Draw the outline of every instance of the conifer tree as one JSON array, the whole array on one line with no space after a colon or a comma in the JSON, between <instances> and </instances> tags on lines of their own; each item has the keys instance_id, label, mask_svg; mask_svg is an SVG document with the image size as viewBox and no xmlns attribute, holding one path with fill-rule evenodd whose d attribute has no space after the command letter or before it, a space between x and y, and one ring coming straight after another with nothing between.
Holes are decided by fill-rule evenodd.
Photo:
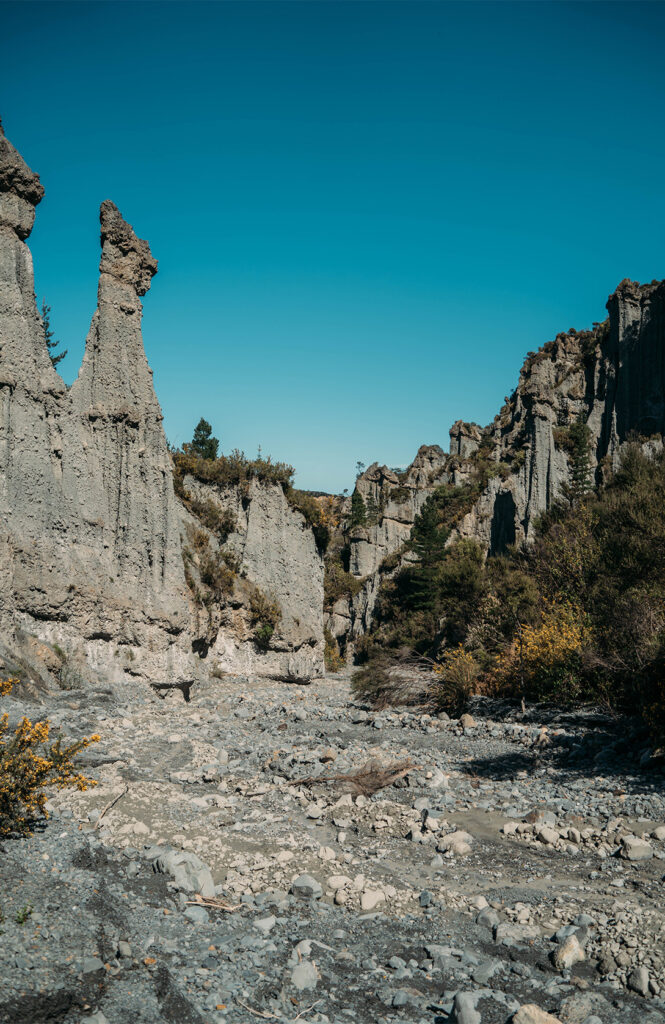
<instances>
[{"instance_id":1,"label":"conifer tree","mask_svg":"<svg viewBox=\"0 0 665 1024\"><path fill-rule=\"evenodd\" d=\"M214 460L217 458L219 442L218 439L212 436L212 426L203 418L201 418L195 429L190 448L193 453L204 459Z\"/></svg>"},{"instance_id":2,"label":"conifer tree","mask_svg":"<svg viewBox=\"0 0 665 1024\"><path fill-rule=\"evenodd\" d=\"M56 348L60 345L60 341L54 339L54 333L50 325L50 318L51 308L43 298L41 313L42 320L47 349L53 366L55 367L64 359L69 350L65 350L59 353L55 352Z\"/></svg>"},{"instance_id":3,"label":"conifer tree","mask_svg":"<svg viewBox=\"0 0 665 1024\"><path fill-rule=\"evenodd\" d=\"M441 528L439 510L436 503L430 499L426 502L415 520L411 536L411 548L417 559L417 563L410 572L411 584L411 602L413 607L433 612L438 604L439 592L438 579L440 567L445 555L445 548L448 532Z\"/></svg>"},{"instance_id":4,"label":"conifer tree","mask_svg":"<svg viewBox=\"0 0 665 1024\"><path fill-rule=\"evenodd\" d=\"M370 493L366 503L366 507L367 517L366 515L367 525L374 525L379 522L380 514L380 507L372 493Z\"/></svg>"}]
</instances>

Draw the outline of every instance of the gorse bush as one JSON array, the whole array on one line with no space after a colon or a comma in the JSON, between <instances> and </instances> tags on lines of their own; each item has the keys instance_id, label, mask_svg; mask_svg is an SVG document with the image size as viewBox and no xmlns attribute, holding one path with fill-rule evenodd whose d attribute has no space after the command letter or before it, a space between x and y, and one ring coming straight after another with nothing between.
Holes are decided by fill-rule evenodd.
<instances>
[{"instance_id":1,"label":"gorse bush","mask_svg":"<svg viewBox=\"0 0 665 1024\"><path fill-rule=\"evenodd\" d=\"M36 819L49 817L45 806L47 799L46 789L72 786L82 791L97 784L79 771L74 760L81 751L101 738L96 734L65 746L60 738L49 744L50 723L46 721L33 723L24 717L12 733L9 728L9 718L6 712L0 718L0 835L23 834L29 831ZM0 681L0 697L9 693L17 680Z\"/></svg>"}]
</instances>

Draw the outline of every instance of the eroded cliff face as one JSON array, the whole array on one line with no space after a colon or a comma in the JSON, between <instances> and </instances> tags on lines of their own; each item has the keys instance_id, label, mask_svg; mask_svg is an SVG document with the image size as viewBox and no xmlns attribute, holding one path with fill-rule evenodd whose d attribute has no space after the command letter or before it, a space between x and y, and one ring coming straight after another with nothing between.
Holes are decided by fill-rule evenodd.
<instances>
[{"instance_id":1,"label":"eroded cliff face","mask_svg":"<svg viewBox=\"0 0 665 1024\"><path fill-rule=\"evenodd\" d=\"M591 471L599 482L607 468L617 466L623 444L633 435L660 438L665 432L665 281L642 286L625 279L607 301L608 319L589 331L567 331L528 356L521 371L517 387L493 422L484 428L459 420L450 428L450 452L445 454L436 446L422 446L410 467L399 478L391 471L374 463L356 482L358 492L380 510L375 524L348 531L350 573L363 583L358 594L338 599L326 623L343 646L370 628L382 573L394 571L399 563L416 516L429 495L442 484L459 485L474 481L482 470L489 480L449 538L466 537L477 540L488 554L498 553L511 545L531 542L537 519L560 496L570 480L570 464L562 438L568 428L580 418L589 427Z\"/></svg>"},{"instance_id":2,"label":"eroded cliff face","mask_svg":"<svg viewBox=\"0 0 665 1024\"><path fill-rule=\"evenodd\" d=\"M50 360L35 300L32 257L26 244L44 188L3 134L0 125L0 624L3 647L17 649L28 662L37 637L64 651L69 681L135 677L157 681L193 678L210 671L209 647L223 668L304 677L322 671L322 565L311 530L287 504L279 488L254 489L249 497L227 494L226 502L237 505L237 546L244 575L262 588L274 590L284 612L266 653L249 639L238 641L238 630L220 614L214 644L202 643L199 612L187 583L183 555L188 514L174 492L172 463L141 335L142 302L158 266L146 242L138 238L111 201L103 202L100 211L102 249L97 304L78 377L68 390Z\"/></svg>"},{"instance_id":3,"label":"eroded cliff face","mask_svg":"<svg viewBox=\"0 0 665 1024\"><path fill-rule=\"evenodd\" d=\"M189 571L195 649L205 658L210 672L268 676L287 680L305 681L323 674L323 561L310 526L289 504L280 485L253 480L246 486L222 486L200 482L187 474L182 483L187 495L200 503L210 503L225 516L231 528L223 543L183 506L184 557ZM274 626L261 612L265 601L278 610ZM272 628L267 643L257 642L265 627ZM223 587L216 586L215 572L220 573Z\"/></svg>"},{"instance_id":4,"label":"eroded cliff face","mask_svg":"<svg viewBox=\"0 0 665 1024\"><path fill-rule=\"evenodd\" d=\"M2 513L2 565L8 584L2 591L4 637L21 630L55 642L86 667L104 674L123 672L151 677L184 672L190 659L185 637L189 614L180 548L179 519L162 419L141 341L141 300L157 267L146 242L140 241L112 203L103 202L100 213L102 251L97 303L79 377L69 390L51 364L35 300L32 261L26 243L44 189L3 134L0 138L0 447L0 498Z\"/></svg>"}]
</instances>

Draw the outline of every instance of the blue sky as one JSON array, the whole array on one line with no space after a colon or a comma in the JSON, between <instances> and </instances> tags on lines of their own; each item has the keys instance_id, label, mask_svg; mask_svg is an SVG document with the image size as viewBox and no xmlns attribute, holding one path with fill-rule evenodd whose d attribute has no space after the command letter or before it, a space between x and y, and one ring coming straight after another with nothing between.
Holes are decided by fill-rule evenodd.
<instances>
[{"instance_id":1,"label":"blue sky","mask_svg":"<svg viewBox=\"0 0 665 1024\"><path fill-rule=\"evenodd\" d=\"M356 460L405 466L422 443L448 444L448 428L457 417L488 423L514 386L524 354L570 326L584 327L604 317L606 297L624 276L644 281L665 277L665 62L662 57L665 5L654 3L275 3L0 3L0 111L6 132L47 188L31 239L38 294L52 305L52 326L70 353L60 367L68 384L77 374L95 301L99 255L98 205L111 197L159 259L159 272L145 301L144 339L171 442L188 441L201 414L211 421L224 449L261 450L296 466L299 486L336 491L352 486Z\"/></svg>"}]
</instances>

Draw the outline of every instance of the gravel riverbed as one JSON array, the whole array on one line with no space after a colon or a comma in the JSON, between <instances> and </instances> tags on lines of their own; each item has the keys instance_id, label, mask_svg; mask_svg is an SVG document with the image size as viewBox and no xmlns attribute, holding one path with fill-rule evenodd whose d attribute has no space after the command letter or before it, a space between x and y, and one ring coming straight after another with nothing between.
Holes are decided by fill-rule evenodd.
<instances>
[{"instance_id":1,"label":"gravel riverbed","mask_svg":"<svg viewBox=\"0 0 665 1024\"><path fill-rule=\"evenodd\" d=\"M49 802L50 820L26 839L4 841L0 861L0 1022L72 1024L247 1024L261 1020L318 1024L548 1024L665 1024L665 777L638 722L587 712L564 713L478 701L460 721L401 710L374 712L351 702L347 678L332 676L306 687L235 677L192 688L188 702L180 690L117 687L3 702L13 720L47 718L70 737L99 732L102 741L83 753L86 769L100 784L86 792L58 791ZM356 772L370 762L373 773L401 765L396 781L370 796L332 776Z\"/></svg>"}]
</instances>

